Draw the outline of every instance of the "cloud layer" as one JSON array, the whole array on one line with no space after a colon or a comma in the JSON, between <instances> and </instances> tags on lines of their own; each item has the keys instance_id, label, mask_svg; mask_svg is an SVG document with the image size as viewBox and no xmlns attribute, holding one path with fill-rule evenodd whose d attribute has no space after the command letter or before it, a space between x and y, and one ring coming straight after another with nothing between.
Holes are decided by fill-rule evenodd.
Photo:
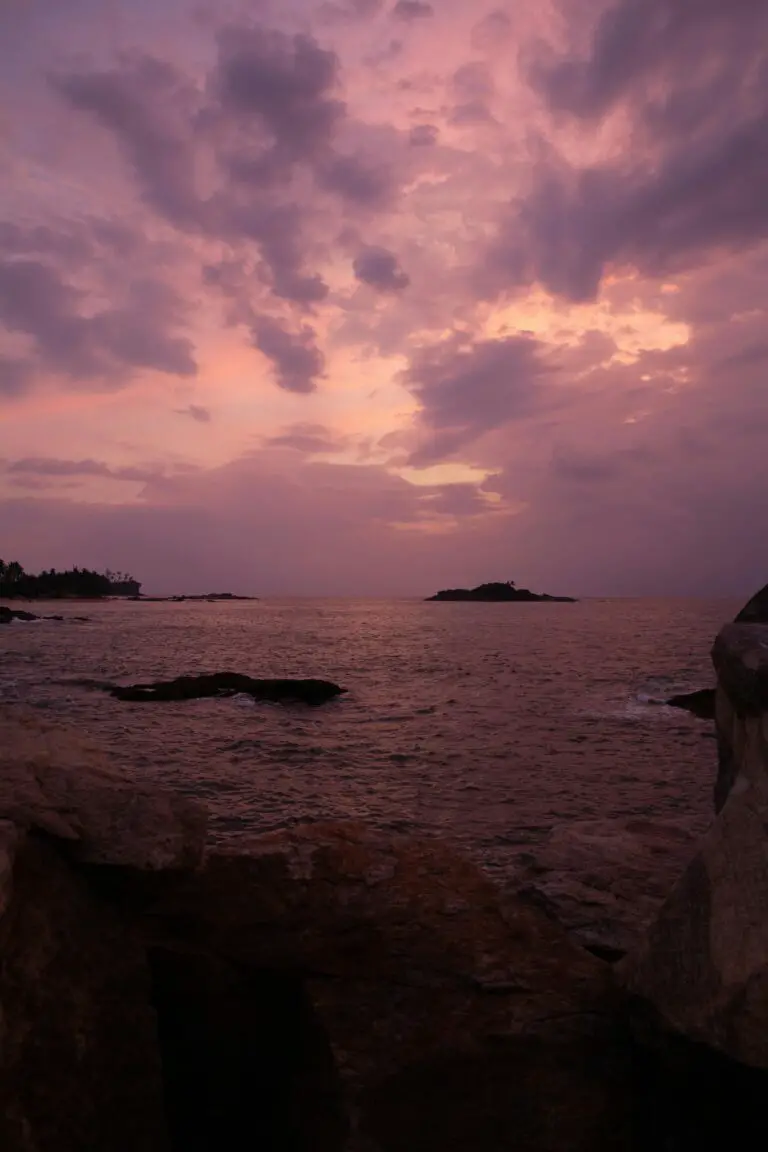
<instances>
[{"instance_id":1,"label":"cloud layer","mask_svg":"<svg viewBox=\"0 0 768 1152\"><path fill-rule=\"evenodd\" d=\"M505 577L581 594L743 594L766 579L768 544L756 529L766 487L768 242L768 9L762 0L550 0L544 5L366 0L258 5L258 19L201 11L189 0L136 1L129 26L110 21L94 0L73 0L66 22L51 0L0 15L0 94L8 111L3 163L14 193L0 222L0 528L5 548L27 564L101 563L134 569L150 588L197 591L212 582L205 533L215 540L241 591L418 594L440 584Z\"/></svg>"}]
</instances>

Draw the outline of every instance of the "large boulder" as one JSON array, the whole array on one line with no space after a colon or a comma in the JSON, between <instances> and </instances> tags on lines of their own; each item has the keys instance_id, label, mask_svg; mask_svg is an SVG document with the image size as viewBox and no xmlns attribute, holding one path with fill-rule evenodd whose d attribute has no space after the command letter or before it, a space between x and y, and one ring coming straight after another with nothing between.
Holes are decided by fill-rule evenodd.
<instances>
[{"instance_id":1,"label":"large boulder","mask_svg":"<svg viewBox=\"0 0 768 1152\"><path fill-rule=\"evenodd\" d=\"M719 814L677 885L673 888L637 953L626 964L624 975L629 988L651 1006L672 1030L747 1065L768 1071L768 779L768 627L735 623L721 630L712 653L718 677L717 722L721 757L725 757L716 795Z\"/></svg>"},{"instance_id":2,"label":"large boulder","mask_svg":"<svg viewBox=\"0 0 768 1152\"><path fill-rule=\"evenodd\" d=\"M530 848L520 860L520 868L513 887L519 897L541 908L563 925L582 946L608 960L618 960L637 945L688 862L707 823L696 817L681 817L673 822L638 818L627 820L593 819L556 825L541 844Z\"/></svg>"},{"instance_id":3,"label":"large boulder","mask_svg":"<svg viewBox=\"0 0 768 1152\"><path fill-rule=\"evenodd\" d=\"M306 995L319 1031L327 1037L339 1077L349 1152L486 1152L514 1148L519 1152L597 1152L630 1147L629 1072L610 969L571 943L560 928L521 902L503 905L491 880L435 841L423 843L353 825L315 824L256 837L243 855L210 853L201 872L170 879L164 887L140 885L123 892L133 914L143 921L150 946L174 972L173 986L188 985L192 1001L217 978L200 969L199 957L212 957L239 972L294 975L296 1005ZM199 1061L222 1050L204 1027L196 1040ZM325 1131L333 1131L331 1114L325 1114ZM213 1002L208 1019L220 1016ZM283 983L274 995L287 995Z\"/></svg>"},{"instance_id":4,"label":"large boulder","mask_svg":"<svg viewBox=\"0 0 768 1152\"><path fill-rule=\"evenodd\" d=\"M68 843L70 854L79 860L134 868L156 870L193 867L201 861L205 845L208 816L205 807L172 791L142 784L105 769L102 754L69 730L47 724L32 714L0 715L0 748L2 752L2 771L0 775L0 821L9 821L19 829L42 832Z\"/></svg>"}]
</instances>

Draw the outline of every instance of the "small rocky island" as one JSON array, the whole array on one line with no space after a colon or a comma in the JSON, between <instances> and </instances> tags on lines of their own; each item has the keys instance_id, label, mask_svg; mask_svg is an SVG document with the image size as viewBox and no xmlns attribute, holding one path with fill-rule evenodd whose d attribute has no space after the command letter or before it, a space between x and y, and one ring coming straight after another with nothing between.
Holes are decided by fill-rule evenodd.
<instances>
[{"instance_id":1,"label":"small rocky island","mask_svg":"<svg viewBox=\"0 0 768 1152\"><path fill-rule=\"evenodd\" d=\"M442 590L430 597L426 597L427 601L459 601L504 602L510 601L527 602L563 602L576 603L574 598L563 596L554 596L546 594L537 594L525 588L517 588L513 581L486 583L472 589L459 588Z\"/></svg>"}]
</instances>

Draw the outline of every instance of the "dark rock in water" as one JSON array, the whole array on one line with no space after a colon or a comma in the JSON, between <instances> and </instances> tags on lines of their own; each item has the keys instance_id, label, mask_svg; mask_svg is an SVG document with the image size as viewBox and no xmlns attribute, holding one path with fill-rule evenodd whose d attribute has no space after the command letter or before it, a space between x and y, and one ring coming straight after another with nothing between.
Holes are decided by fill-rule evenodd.
<instances>
[{"instance_id":1,"label":"dark rock in water","mask_svg":"<svg viewBox=\"0 0 768 1152\"><path fill-rule=\"evenodd\" d=\"M14 620L18 620L26 622L34 621L41 618L32 613L22 610L14 610L4 606L0 606L0 624L9 624Z\"/></svg>"},{"instance_id":2,"label":"dark rock in water","mask_svg":"<svg viewBox=\"0 0 768 1152\"><path fill-rule=\"evenodd\" d=\"M262 701L320 705L348 691L329 681L318 679L255 679L245 675L228 672L207 675L183 676L172 680L125 686L113 685L100 685L118 699L132 702L155 701L178 701L212 697L226 697L244 693Z\"/></svg>"},{"instance_id":3,"label":"dark rock in water","mask_svg":"<svg viewBox=\"0 0 768 1152\"><path fill-rule=\"evenodd\" d=\"M768 584L753 596L735 618L735 623L768 623Z\"/></svg>"},{"instance_id":4,"label":"dark rock in water","mask_svg":"<svg viewBox=\"0 0 768 1152\"><path fill-rule=\"evenodd\" d=\"M496 582L484 584L472 589L459 588L443 590L428 598L427 601L523 602L564 602L575 603L574 598L544 594L537 594L525 588L516 588L512 582Z\"/></svg>"},{"instance_id":5,"label":"dark rock in water","mask_svg":"<svg viewBox=\"0 0 768 1152\"><path fill-rule=\"evenodd\" d=\"M689 693L676 695L666 701L667 706L686 710L701 719L714 720L715 716L715 699L716 693L714 688L705 688Z\"/></svg>"},{"instance_id":6,"label":"dark rock in water","mask_svg":"<svg viewBox=\"0 0 768 1152\"><path fill-rule=\"evenodd\" d=\"M33 622L39 620L44 620L63 621L65 617L57 614L44 616L37 615L24 610L17 610L11 609L5 606L0 606L0 624L8 624L15 620L19 620L23 622ZM72 617L71 619L82 621L88 620L88 617Z\"/></svg>"}]
</instances>

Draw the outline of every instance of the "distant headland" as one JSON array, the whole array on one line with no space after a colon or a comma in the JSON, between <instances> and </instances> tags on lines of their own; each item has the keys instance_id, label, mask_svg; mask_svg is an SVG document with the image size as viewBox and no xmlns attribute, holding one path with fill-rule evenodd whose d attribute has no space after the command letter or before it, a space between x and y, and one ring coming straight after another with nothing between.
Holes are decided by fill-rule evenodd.
<instances>
[{"instance_id":1,"label":"distant headland","mask_svg":"<svg viewBox=\"0 0 768 1152\"><path fill-rule=\"evenodd\" d=\"M257 597L241 596L228 592L216 592L192 595L148 596L141 594L141 582L126 573L107 570L103 573L78 567L62 571L51 569L35 574L26 572L18 561L6 562L0 559L0 599L50 600L57 599L95 599L118 598L134 602L165 602L255 600Z\"/></svg>"},{"instance_id":2,"label":"distant headland","mask_svg":"<svg viewBox=\"0 0 768 1152\"><path fill-rule=\"evenodd\" d=\"M52 568L37 574L27 573L18 561L6 562L0 559L0 599L38 599L43 600L76 598L89 599L98 599L106 597L139 597L141 584L127 573L107 571L103 573L79 567L61 571Z\"/></svg>"},{"instance_id":3,"label":"distant headland","mask_svg":"<svg viewBox=\"0 0 768 1152\"><path fill-rule=\"evenodd\" d=\"M523 602L561 602L576 603L575 598L564 596L554 596L547 594L537 594L525 588L517 588L513 581L486 583L471 589L460 588L443 590L426 599L430 601Z\"/></svg>"}]
</instances>

